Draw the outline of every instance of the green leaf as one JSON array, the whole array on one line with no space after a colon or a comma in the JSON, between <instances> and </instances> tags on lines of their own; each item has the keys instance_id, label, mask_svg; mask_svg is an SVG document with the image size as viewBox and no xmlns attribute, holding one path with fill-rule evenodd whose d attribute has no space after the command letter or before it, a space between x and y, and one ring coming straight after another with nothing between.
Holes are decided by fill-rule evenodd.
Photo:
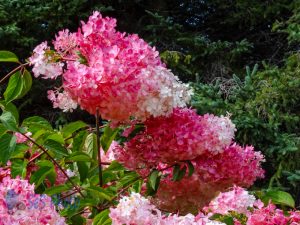
<instances>
[{"instance_id":1,"label":"green leaf","mask_svg":"<svg viewBox=\"0 0 300 225\"><path fill-rule=\"evenodd\" d=\"M87 124L81 121L75 121L77 122L73 122L68 124L62 129L62 133L65 138L69 137L70 136L76 131L80 130L82 128L87 127Z\"/></svg>"},{"instance_id":2,"label":"green leaf","mask_svg":"<svg viewBox=\"0 0 300 225\"><path fill-rule=\"evenodd\" d=\"M97 158L98 153L99 149L97 149L96 140L97 137L96 136L94 133L90 133L86 138L85 140L84 147L85 152L92 158Z\"/></svg>"},{"instance_id":3,"label":"green leaf","mask_svg":"<svg viewBox=\"0 0 300 225\"><path fill-rule=\"evenodd\" d=\"M173 175L172 180L175 181L177 180L179 175L180 169L180 165L178 164L176 164L173 169Z\"/></svg>"},{"instance_id":4,"label":"green leaf","mask_svg":"<svg viewBox=\"0 0 300 225\"><path fill-rule=\"evenodd\" d=\"M288 193L283 191L275 190L269 190L268 192L267 190L264 196L262 196L262 201L266 202L267 203L270 199L274 204L278 204L288 206L294 208L295 206L295 202L292 196Z\"/></svg>"},{"instance_id":5,"label":"green leaf","mask_svg":"<svg viewBox=\"0 0 300 225\"><path fill-rule=\"evenodd\" d=\"M0 124L0 136L1 136L7 132L7 130L3 124Z\"/></svg>"},{"instance_id":6,"label":"green leaf","mask_svg":"<svg viewBox=\"0 0 300 225\"><path fill-rule=\"evenodd\" d=\"M12 160L11 169L11 174L13 178L14 178L19 175L20 176L24 179L26 176L27 167L28 161L26 160L16 159L18 160Z\"/></svg>"},{"instance_id":7,"label":"green leaf","mask_svg":"<svg viewBox=\"0 0 300 225\"><path fill-rule=\"evenodd\" d=\"M73 152L78 151L82 151L80 150L84 149L85 141L88 134L88 132L84 130L83 131L79 131L73 139L72 142L72 147L71 151Z\"/></svg>"},{"instance_id":8,"label":"green leaf","mask_svg":"<svg viewBox=\"0 0 300 225\"><path fill-rule=\"evenodd\" d=\"M19 119L19 115L17 107L12 103L11 102L7 103L3 100L4 101L0 101L0 107L1 107L3 111L8 111L12 113L15 118L18 124Z\"/></svg>"},{"instance_id":9,"label":"green leaf","mask_svg":"<svg viewBox=\"0 0 300 225\"><path fill-rule=\"evenodd\" d=\"M37 188L45 179L46 179L47 175L54 171L53 167L47 166L41 166L39 170L33 173L30 178L30 183L34 183Z\"/></svg>"},{"instance_id":10,"label":"green leaf","mask_svg":"<svg viewBox=\"0 0 300 225\"><path fill-rule=\"evenodd\" d=\"M78 171L80 176L80 181L82 182L88 177L89 167L87 162L77 162Z\"/></svg>"},{"instance_id":11,"label":"green leaf","mask_svg":"<svg viewBox=\"0 0 300 225\"><path fill-rule=\"evenodd\" d=\"M33 116L25 119L22 124L23 127L28 127L30 132L34 133L41 130L53 131L53 129L50 123L45 119L41 117L37 116Z\"/></svg>"},{"instance_id":12,"label":"green leaf","mask_svg":"<svg viewBox=\"0 0 300 225\"><path fill-rule=\"evenodd\" d=\"M16 137L13 135L9 134L5 134L0 137L0 162L3 162L1 163L6 164L14 150L15 150L16 146Z\"/></svg>"},{"instance_id":13,"label":"green leaf","mask_svg":"<svg viewBox=\"0 0 300 225\"><path fill-rule=\"evenodd\" d=\"M223 217L221 221L225 223L227 225L234 225L235 224L234 221L233 217L229 216L227 216L227 215Z\"/></svg>"},{"instance_id":14,"label":"green leaf","mask_svg":"<svg viewBox=\"0 0 300 225\"><path fill-rule=\"evenodd\" d=\"M22 75L22 89L20 95L19 94L18 98L21 98L26 95L31 88L32 84L32 77L30 73L26 70L24 70L24 73Z\"/></svg>"},{"instance_id":15,"label":"green leaf","mask_svg":"<svg viewBox=\"0 0 300 225\"><path fill-rule=\"evenodd\" d=\"M181 181L179 180L183 179L184 175L185 176L187 168L185 165L179 172L179 174L177 178L177 181Z\"/></svg>"},{"instance_id":16,"label":"green leaf","mask_svg":"<svg viewBox=\"0 0 300 225\"><path fill-rule=\"evenodd\" d=\"M189 173L188 171L188 175L189 177L192 176L193 172L194 174L194 167L191 161L187 161L188 169Z\"/></svg>"},{"instance_id":17,"label":"green leaf","mask_svg":"<svg viewBox=\"0 0 300 225\"><path fill-rule=\"evenodd\" d=\"M18 132L18 130L17 123L15 118L12 114L12 113L7 111L3 111L2 115L0 116L0 120L4 126L5 127L9 130L12 131Z\"/></svg>"},{"instance_id":18,"label":"green leaf","mask_svg":"<svg viewBox=\"0 0 300 225\"><path fill-rule=\"evenodd\" d=\"M94 195L106 200L111 201L111 200L114 196L106 189L101 188L101 187L94 186L92 187L87 188L88 191L92 192L92 195Z\"/></svg>"},{"instance_id":19,"label":"green leaf","mask_svg":"<svg viewBox=\"0 0 300 225\"><path fill-rule=\"evenodd\" d=\"M44 193L48 195L52 195L64 192L69 190L70 188L69 186L65 185L57 185L59 186L54 186L46 189L44 192Z\"/></svg>"},{"instance_id":20,"label":"green leaf","mask_svg":"<svg viewBox=\"0 0 300 225\"><path fill-rule=\"evenodd\" d=\"M59 143L53 140L49 139L47 140L46 140L44 144L42 144L46 147L45 148L55 153L55 157L57 158L61 158L63 156L68 156L68 152L66 148L65 148Z\"/></svg>"},{"instance_id":21,"label":"green leaf","mask_svg":"<svg viewBox=\"0 0 300 225\"><path fill-rule=\"evenodd\" d=\"M0 53L0 62L17 62L15 63L19 62L19 61L16 55L13 53L9 51L5 51L1 50Z\"/></svg>"},{"instance_id":22,"label":"green leaf","mask_svg":"<svg viewBox=\"0 0 300 225\"><path fill-rule=\"evenodd\" d=\"M152 189L155 190L157 189L159 180L159 176L157 175L159 175L159 171L157 170L153 170L150 175L149 178L149 183Z\"/></svg>"},{"instance_id":23,"label":"green leaf","mask_svg":"<svg viewBox=\"0 0 300 225\"><path fill-rule=\"evenodd\" d=\"M82 217L83 216L77 214L77 215L72 216L70 220L71 220L71 224L74 225L82 225L86 224L86 219Z\"/></svg>"},{"instance_id":24,"label":"green leaf","mask_svg":"<svg viewBox=\"0 0 300 225\"><path fill-rule=\"evenodd\" d=\"M47 136L46 140L52 140L61 144L64 144L65 143L63 138L61 134L57 133L53 133L55 134L49 134L51 135Z\"/></svg>"},{"instance_id":25,"label":"green leaf","mask_svg":"<svg viewBox=\"0 0 300 225\"><path fill-rule=\"evenodd\" d=\"M77 162L92 162L93 160L88 154L81 152L73 152L75 153L70 154L68 158L66 160Z\"/></svg>"},{"instance_id":26,"label":"green leaf","mask_svg":"<svg viewBox=\"0 0 300 225\"><path fill-rule=\"evenodd\" d=\"M112 223L112 221L110 217L109 218L109 213L110 213L109 209L105 209L107 210L104 210L97 215L95 217L93 221L93 225L111 225Z\"/></svg>"},{"instance_id":27,"label":"green leaf","mask_svg":"<svg viewBox=\"0 0 300 225\"><path fill-rule=\"evenodd\" d=\"M13 159L24 158L24 155L26 152L30 147L27 145L22 143L18 143L20 144L17 144L15 149L11 155L10 158Z\"/></svg>"},{"instance_id":28,"label":"green leaf","mask_svg":"<svg viewBox=\"0 0 300 225\"><path fill-rule=\"evenodd\" d=\"M109 148L112 142L115 138L119 130L120 129L111 129L108 124L104 129L104 133L102 135L100 140L102 149L106 152Z\"/></svg>"},{"instance_id":29,"label":"green leaf","mask_svg":"<svg viewBox=\"0 0 300 225\"><path fill-rule=\"evenodd\" d=\"M12 75L9 80L8 85L4 93L4 96L5 100L7 103L15 99L19 98L22 92L23 83L20 71L18 71Z\"/></svg>"},{"instance_id":30,"label":"green leaf","mask_svg":"<svg viewBox=\"0 0 300 225\"><path fill-rule=\"evenodd\" d=\"M184 164L184 166L181 170L180 168L180 164L179 166L178 164L174 166L173 173L173 179L171 180L175 181L179 181L185 176L187 168Z\"/></svg>"}]
</instances>

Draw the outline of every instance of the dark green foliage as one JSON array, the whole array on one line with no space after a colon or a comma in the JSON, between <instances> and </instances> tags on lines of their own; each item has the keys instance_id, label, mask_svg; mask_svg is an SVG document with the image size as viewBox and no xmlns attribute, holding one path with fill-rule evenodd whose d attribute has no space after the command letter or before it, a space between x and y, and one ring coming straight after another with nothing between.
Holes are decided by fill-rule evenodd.
<instances>
[{"instance_id":1,"label":"dark green foliage","mask_svg":"<svg viewBox=\"0 0 300 225\"><path fill-rule=\"evenodd\" d=\"M300 163L298 159L300 150L300 64L300 59L298 53L289 57L283 67L269 66L265 65L258 73L248 72L244 79L241 79L236 76L230 79L220 79L211 84L195 84L195 95L192 104L202 114L207 112L225 115L228 111L237 127L237 134L236 138L238 142L254 146L265 154L267 162L265 163L266 177L270 179L269 187L278 186L283 189L293 190L294 195L299 195L299 191L291 185L300 181L290 172L300 170ZM289 171L287 180L283 175L282 171Z\"/></svg>"}]
</instances>

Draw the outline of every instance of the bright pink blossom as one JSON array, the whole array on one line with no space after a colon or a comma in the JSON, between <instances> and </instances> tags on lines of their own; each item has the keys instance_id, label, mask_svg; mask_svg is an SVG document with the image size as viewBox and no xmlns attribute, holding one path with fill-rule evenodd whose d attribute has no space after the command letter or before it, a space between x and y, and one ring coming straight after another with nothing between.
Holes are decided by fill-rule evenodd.
<instances>
[{"instance_id":1,"label":"bright pink blossom","mask_svg":"<svg viewBox=\"0 0 300 225\"><path fill-rule=\"evenodd\" d=\"M254 209L253 213L249 216L246 225L288 225L286 224L293 225L299 225L300 223L300 212L298 211L291 211L287 214L285 213L281 210L276 208L276 206L272 204L270 204L267 206L262 208Z\"/></svg>"},{"instance_id":2,"label":"bright pink blossom","mask_svg":"<svg viewBox=\"0 0 300 225\"><path fill-rule=\"evenodd\" d=\"M16 138L16 142L19 143L23 143L27 141L28 141L28 139L20 133L18 132L15 133ZM25 135L29 137L33 134L31 132L29 132L25 133Z\"/></svg>"},{"instance_id":3,"label":"bright pink blossom","mask_svg":"<svg viewBox=\"0 0 300 225\"><path fill-rule=\"evenodd\" d=\"M207 114L203 116L199 116L194 110L185 108L181 109L176 108L169 117L163 117L151 118L145 121L145 130L137 135L128 142L125 143L124 148L118 147L115 150L118 160L124 163L128 168L133 169L145 166L150 167L157 165L157 162L168 163L173 163L177 161L187 160L191 160L205 153L213 155L223 152L224 148L230 144L234 136L235 127L228 117L218 117L213 115Z\"/></svg>"},{"instance_id":4,"label":"bright pink blossom","mask_svg":"<svg viewBox=\"0 0 300 225\"><path fill-rule=\"evenodd\" d=\"M183 212L195 212L210 202L220 191L224 191L230 187L236 185L244 187L248 187L252 185L257 178L261 178L264 176L264 172L260 165L264 160L264 159L260 152L255 152L252 146L243 148L235 144L233 144L225 149L223 153L213 156L203 155L192 161L196 172L190 177L185 177L180 181L172 182L172 170L170 169L164 171L164 175L168 175L161 180L158 191L153 200L159 208L174 212L178 211Z\"/></svg>"},{"instance_id":5,"label":"bright pink blossom","mask_svg":"<svg viewBox=\"0 0 300 225\"><path fill-rule=\"evenodd\" d=\"M101 146L101 149L100 147L101 154L101 158L102 162L105 162L109 163L115 160L115 158L113 150L115 147L119 145L118 142L114 141L113 140L108 150L105 153L104 151Z\"/></svg>"}]
</instances>

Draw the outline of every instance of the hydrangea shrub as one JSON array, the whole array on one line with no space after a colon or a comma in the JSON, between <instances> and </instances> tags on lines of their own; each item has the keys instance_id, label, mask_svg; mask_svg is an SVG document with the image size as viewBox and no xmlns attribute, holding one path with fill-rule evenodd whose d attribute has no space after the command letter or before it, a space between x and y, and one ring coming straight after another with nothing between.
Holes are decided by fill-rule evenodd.
<instances>
[{"instance_id":1,"label":"hydrangea shrub","mask_svg":"<svg viewBox=\"0 0 300 225\"><path fill-rule=\"evenodd\" d=\"M176 224L189 225L238 224L257 225L265 221L281 224L286 223L295 224L299 223L299 212L293 211L286 213L267 201L265 205L244 189L251 186L256 179L265 177L261 165L264 161L263 155L251 146L242 146L234 142L235 126L231 121L229 116L216 116L211 114L199 115L188 106L193 90L187 85L182 83L162 62L157 51L135 34L122 33L116 30L116 20L94 12L87 22L83 22L77 32L63 30L58 33L52 43L53 49L46 41L36 47L27 62L22 64L14 53L4 51L0 51L0 61L18 63L18 67L2 79L10 78L0 106L3 112L0 117L0 212L0 224L95 224L158 225ZM26 95L32 85L32 77L26 66L32 66L32 72L36 78L61 80L61 86L47 91L49 100L53 101L53 107L72 112L76 112L77 105L96 117L96 127L81 121L73 122L55 130L46 119L39 116L33 116L20 121L18 113L13 101ZM276 202L293 208L294 202L287 193L281 192L288 200ZM100 126L99 116L106 121ZM268 200L273 199L270 194L263 197ZM54 202L52 197L57 195L58 202ZM72 204L78 199L78 204Z\"/></svg>"}]
</instances>

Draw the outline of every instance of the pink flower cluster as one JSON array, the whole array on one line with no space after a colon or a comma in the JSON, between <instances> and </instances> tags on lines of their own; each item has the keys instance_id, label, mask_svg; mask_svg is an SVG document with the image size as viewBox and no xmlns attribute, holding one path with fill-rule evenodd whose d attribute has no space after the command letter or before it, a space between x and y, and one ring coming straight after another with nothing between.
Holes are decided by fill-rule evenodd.
<instances>
[{"instance_id":1,"label":"pink flower cluster","mask_svg":"<svg viewBox=\"0 0 300 225\"><path fill-rule=\"evenodd\" d=\"M102 149L102 147L100 148L101 154L101 158L102 162L110 163L111 162L115 160L115 156L113 150L117 145L118 147L118 142L114 141L113 140L109 148L106 152Z\"/></svg>"},{"instance_id":2,"label":"pink flower cluster","mask_svg":"<svg viewBox=\"0 0 300 225\"><path fill-rule=\"evenodd\" d=\"M255 152L252 146L242 147L232 142L234 135L235 127L228 117L218 117L207 114L203 116L196 115L196 112L190 109L185 108L183 109L175 109L171 115L167 117L162 117L152 118L145 121L145 130L139 133L122 146L116 146L114 149L116 159L125 165L129 169L136 170L143 176L147 176L153 168L159 169L163 174L157 194L152 201L161 208L173 212L181 211L181 213L194 212L208 203L217 193L235 185L247 187L253 184L257 178L262 178L264 174L260 164L265 160L260 152ZM186 160L191 160L195 170L191 177L186 177L177 183L172 180L172 171L169 167L178 162L183 168Z\"/></svg>"},{"instance_id":3,"label":"pink flower cluster","mask_svg":"<svg viewBox=\"0 0 300 225\"><path fill-rule=\"evenodd\" d=\"M246 225L296 225L300 224L300 211L293 211L285 212L279 209L274 205L270 202L266 207L260 200L256 200L254 196L249 194L245 189L238 187L234 187L233 190L224 193L220 193L218 197L216 198L206 207L204 209L209 217L216 213L218 214L227 215L232 212L240 214L244 214L247 218ZM234 225L240 225L241 223L237 220Z\"/></svg>"},{"instance_id":4,"label":"pink flower cluster","mask_svg":"<svg viewBox=\"0 0 300 225\"><path fill-rule=\"evenodd\" d=\"M121 198L116 208L110 208L110 215L113 225L182 225L218 225L225 224L220 222L208 219L215 214L218 214L230 216L240 214L246 215L246 220L243 224L248 225L296 225L300 224L300 211L293 211L285 212L276 208L276 206L270 203L266 206L259 200L242 188L234 186L229 192L221 193L204 208L205 214L201 212L195 212L196 216L189 214L182 216L175 214L171 214L167 215L161 211L147 199L136 193L131 193L131 195ZM240 225L242 224L236 217L233 224Z\"/></svg>"},{"instance_id":5,"label":"pink flower cluster","mask_svg":"<svg viewBox=\"0 0 300 225\"><path fill-rule=\"evenodd\" d=\"M35 48L33 56L29 59L31 64L34 65L33 70L36 77L42 74L48 78L54 78L61 74L63 81L63 87L67 93L62 97L56 97L52 90L49 94L49 98L54 102L54 106L66 110L75 108L74 101L79 104L82 109L86 110L92 114L95 114L98 107L102 118L119 122L129 121L133 117L142 121L151 116L169 115L175 107L186 107L186 102L190 100L191 91L188 90L188 86L180 82L176 76L164 66L159 57L159 53L136 35L129 35L115 31L116 20L108 17L103 18L99 12L94 12L86 24L82 22L82 28L75 33L70 33L68 30L60 31L53 43L56 53L47 53L49 50L45 42ZM58 57L61 62L52 62L47 55L52 55L52 58ZM66 68L63 72L61 61L65 63ZM71 102L68 104L68 98Z\"/></svg>"},{"instance_id":6,"label":"pink flower cluster","mask_svg":"<svg viewBox=\"0 0 300 225\"><path fill-rule=\"evenodd\" d=\"M177 161L192 160L201 155L205 154L215 155L223 152L225 147L229 145L234 137L235 127L228 117L219 117L209 114L200 117L194 110L186 108L181 109L176 108L170 116L166 117L162 117L151 118L145 121L145 130L134 137L122 147L115 148L115 153L119 161L123 162L129 168L134 169L145 166L150 168L151 167L157 165L157 162L168 163L173 163ZM129 158L134 157L134 160Z\"/></svg>"},{"instance_id":7,"label":"pink flower cluster","mask_svg":"<svg viewBox=\"0 0 300 225\"><path fill-rule=\"evenodd\" d=\"M190 177L186 177L181 180L176 182L172 181L172 170L170 169L164 171L164 179L162 179L157 193L153 200L153 202L161 208L174 212L179 210L181 212L195 212L207 204L215 197L218 192L223 191L234 185L248 187L252 185L257 178L261 178L264 176L264 172L260 166L260 164L263 160L263 156L258 152L254 152L253 147L247 147L243 148L238 145L234 144L224 149L223 153L214 156L204 155L192 160L195 170L194 174Z\"/></svg>"},{"instance_id":8,"label":"pink flower cluster","mask_svg":"<svg viewBox=\"0 0 300 225\"><path fill-rule=\"evenodd\" d=\"M15 133L16 141L18 143L23 143L27 141L28 141L28 139L20 133L18 132ZM29 137L33 134L31 132L27 132L25 135Z\"/></svg>"},{"instance_id":9,"label":"pink flower cluster","mask_svg":"<svg viewBox=\"0 0 300 225\"><path fill-rule=\"evenodd\" d=\"M288 214L281 210L276 208L276 206L272 204L270 204L265 207L254 209L254 210L248 218L246 225L295 225L299 225L300 223L300 212L298 211L292 211L288 212Z\"/></svg>"},{"instance_id":10,"label":"pink flower cluster","mask_svg":"<svg viewBox=\"0 0 300 225\"><path fill-rule=\"evenodd\" d=\"M158 209L147 199L143 197L137 193L133 193L128 197L126 196L120 199L119 203L116 208L110 208L110 215L109 215L112 220L112 225L124 225L122 224L131 225L226 225L216 221L210 221L207 217L200 215L195 217L194 215L190 214L183 216L179 216L175 214L171 214L168 216L165 215Z\"/></svg>"},{"instance_id":11,"label":"pink flower cluster","mask_svg":"<svg viewBox=\"0 0 300 225\"><path fill-rule=\"evenodd\" d=\"M250 195L248 191L240 187L235 186L231 189L233 190L227 192L221 193L204 208L203 209L206 213L213 214L220 214L225 215L232 211L236 212L240 214L249 214L249 210L250 206L251 208L255 205L257 201L255 197L256 196Z\"/></svg>"},{"instance_id":12,"label":"pink flower cluster","mask_svg":"<svg viewBox=\"0 0 300 225\"><path fill-rule=\"evenodd\" d=\"M64 218L59 215L55 210L55 206L51 203L51 198L45 195L39 195L34 193L34 186L29 184L27 180L22 180L18 178L12 179L9 177L5 177L0 184L0 225L14 224L27 225L37 224L58 225L66 225Z\"/></svg>"}]
</instances>

